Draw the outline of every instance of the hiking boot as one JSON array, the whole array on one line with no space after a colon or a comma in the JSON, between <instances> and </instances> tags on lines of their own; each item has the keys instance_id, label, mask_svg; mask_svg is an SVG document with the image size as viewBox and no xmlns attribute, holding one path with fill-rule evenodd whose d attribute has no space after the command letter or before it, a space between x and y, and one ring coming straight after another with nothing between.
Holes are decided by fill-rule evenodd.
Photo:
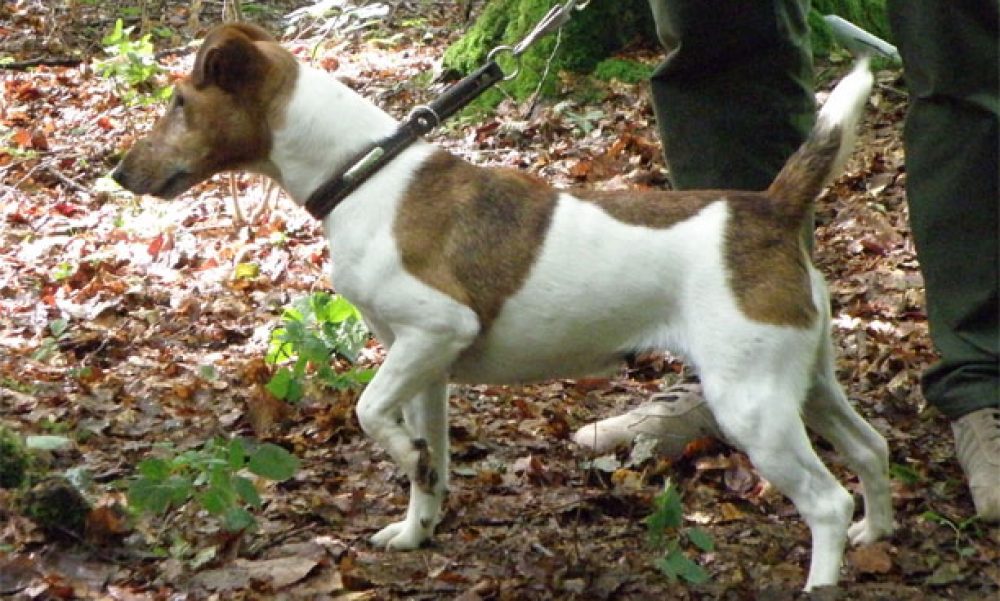
<instances>
[{"instance_id":1,"label":"hiking boot","mask_svg":"<svg viewBox=\"0 0 1000 601\"><path fill-rule=\"evenodd\" d=\"M716 421L702 398L700 384L681 384L661 393L653 395L647 403L619 416L608 418L580 428L573 436L573 440L581 446L600 454L609 452L620 446L630 445L640 433L657 439L657 450L670 458L681 457L688 442L710 436L724 441Z\"/></svg>"},{"instance_id":2,"label":"hiking boot","mask_svg":"<svg viewBox=\"0 0 1000 601\"><path fill-rule=\"evenodd\" d=\"M953 421L952 426L955 438L958 459L967 477L977 513L984 521L1000 521L1000 408L985 408L967 414Z\"/></svg>"}]
</instances>

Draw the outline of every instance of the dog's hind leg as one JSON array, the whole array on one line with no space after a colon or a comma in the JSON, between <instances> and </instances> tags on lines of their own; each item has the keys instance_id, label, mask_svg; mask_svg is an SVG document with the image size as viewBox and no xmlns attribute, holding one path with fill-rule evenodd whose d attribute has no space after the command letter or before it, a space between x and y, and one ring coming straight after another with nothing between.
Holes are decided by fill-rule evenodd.
<instances>
[{"instance_id":1,"label":"dog's hind leg","mask_svg":"<svg viewBox=\"0 0 1000 601\"><path fill-rule=\"evenodd\" d=\"M853 512L852 496L841 486L815 453L807 436L805 427L799 414L799 397L805 387L793 386L781 381L784 373L761 373L737 379L726 378L721 382L702 371L702 379L706 397L722 429L731 440L745 451L761 474L792 501L810 528L812 539L812 553L806 591L818 586L833 585L837 582L849 523Z\"/></svg>"},{"instance_id":2,"label":"dog's hind leg","mask_svg":"<svg viewBox=\"0 0 1000 601\"><path fill-rule=\"evenodd\" d=\"M849 468L857 474L862 482L864 503L864 518L850 527L848 534L852 544L867 544L891 533L894 529L888 471L888 448L885 440L850 404L842 388L835 378L830 339L827 335L818 358L814 379L807 397L804 414L808 426L829 441L844 458Z\"/></svg>"},{"instance_id":3,"label":"dog's hind leg","mask_svg":"<svg viewBox=\"0 0 1000 601\"><path fill-rule=\"evenodd\" d=\"M414 548L432 536L434 528L440 520L442 506L447 490L448 468L449 458L447 424L447 385L444 379L434 383L403 405L402 412L406 428L421 449L415 478L411 476L409 505L404 520L388 525L373 536L371 540L375 545L395 548Z\"/></svg>"}]
</instances>

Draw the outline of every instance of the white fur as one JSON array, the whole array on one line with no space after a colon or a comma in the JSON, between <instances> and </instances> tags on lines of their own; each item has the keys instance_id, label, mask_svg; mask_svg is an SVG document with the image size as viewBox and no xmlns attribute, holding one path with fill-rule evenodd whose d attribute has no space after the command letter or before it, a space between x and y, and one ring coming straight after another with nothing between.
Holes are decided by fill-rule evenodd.
<instances>
[{"instance_id":1,"label":"white fur","mask_svg":"<svg viewBox=\"0 0 1000 601\"><path fill-rule=\"evenodd\" d=\"M808 328L774 326L749 320L739 309L724 268L723 235L731 215L724 197L693 217L668 228L648 228L619 222L594 204L560 193L548 234L522 288L507 300L485 337L473 310L416 279L403 268L392 228L395 214L413 173L433 150L421 141L395 159L346 200L324 222L334 263L333 280L338 291L357 304L388 352L385 362L358 402L358 416L365 431L387 451L411 480L411 501L404 520L383 528L371 540L389 548L413 549L429 538L440 516L448 469L447 380L508 383L586 374L613 368L624 353L638 349L671 349L687 356L699 369L709 405L727 436L746 450L762 474L793 500L812 530L814 553L806 588L836 583L854 501L813 452L800 415L838 447L865 485L866 516L850 532L854 542L869 542L892 530L885 441L850 407L834 377L826 291L820 274L810 267L813 300L822 315ZM390 132L396 123L384 113L327 75L303 67L290 103L285 128L275 132L271 160L280 172L281 183L299 203L337 168L367 143ZM818 119L823 126L844 123L852 129L870 85L857 70L835 91ZM430 491L416 485L420 455L412 441L426 439L438 480Z\"/></svg>"},{"instance_id":2,"label":"white fur","mask_svg":"<svg viewBox=\"0 0 1000 601\"><path fill-rule=\"evenodd\" d=\"M855 124L867 101L875 79L869 68L869 59L866 55L856 64L851 72L839 82L826 101L817 116L816 129L826 129L841 124L848 123L842 134L841 145L828 179L840 174L855 146L857 136Z\"/></svg>"},{"instance_id":3,"label":"white fur","mask_svg":"<svg viewBox=\"0 0 1000 601\"><path fill-rule=\"evenodd\" d=\"M724 298L729 294L722 277L719 237L728 211L724 202L713 203L696 217L668 229L655 229L618 222L596 205L562 193L541 252L523 287L506 302L485 339L455 365L453 377L460 381L517 383L555 377L577 377L616 368L626 353L641 349L667 349L686 354L687 348L680 343L690 339L683 332L691 321L684 314L697 304L685 300ZM671 261L655 261L654 257L672 257ZM709 252L696 250L702 244Z\"/></svg>"}]
</instances>

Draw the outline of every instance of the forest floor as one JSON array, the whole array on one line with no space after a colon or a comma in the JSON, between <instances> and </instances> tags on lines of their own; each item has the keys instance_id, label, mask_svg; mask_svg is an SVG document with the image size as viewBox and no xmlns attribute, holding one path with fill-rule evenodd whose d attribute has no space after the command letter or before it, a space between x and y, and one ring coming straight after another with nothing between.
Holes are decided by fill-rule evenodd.
<instances>
[{"instance_id":1,"label":"forest floor","mask_svg":"<svg viewBox=\"0 0 1000 601\"><path fill-rule=\"evenodd\" d=\"M611 377L517 387L461 386L451 390L453 469L447 513L432 544L411 553L388 553L371 547L366 538L405 511L407 486L387 456L362 435L352 409L359 392L312 386L297 405L276 401L263 385L275 368L264 361L271 333L292 300L330 288L328 248L315 221L284 197L268 208L266 182L242 174L234 179L247 224L235 219L229 176L216 177L172 202L130 196L108 185L107 175L125 149L151 125L163 106L125 106L115 86L91 66L103 54L98 40L113 28L115 3L77 3L73 13L37 0L0 6L0 57L16 63L39 57L69 57L68 63L0 70L0 425L42 442L34 468L68 476L92 505L82 534L42 526L23 512L24 490L0 490L0 597L18 599L780 599L799 599L809 559L809 532L789 502L762 481L744 455L719 443L696 443L677 461L638 451L593 458L568 439L577 427L631 407L685 375L681 363L669 357L647 357ZM889 441L898 531L886 541L848 551L839 589L812 596L861 600L996 598L1000 584L1000 535L977 520L953 449L949 423L921 399L918 375L935 358L928 337L922 282L907 222L900 132L906 101L898 71L881 71L850 169L818 200L816 262L830 283L839 376L854 404ZM646 86L560 75L565 96L533 104L505 102L492 112L453 120L430 138L475 164L517 167L563 187L617 188L664 185L665 175ZM395 13L347 20L323 42L312 19L283 30L281 18L299 3L289 2L245 14L283 35L293 52L333 72L398 117L439 90L428 77L465 22L456 2L404 2ZM263 503L253 529L233 534L192 502L159 517L126 512L124 488L145 458L195 449L219 435L254 437L283 446L302 460L295 477L276 484L257 483ZM711 534L713 551L686 550L712 577L704 584L671 581L657 569L643 520L668 478L682 495L685 521ZM188 25L190 3L164 3L156 50L178 49L205 31ZM170 78L187 73L194 53L183 49L158 54ZM859 485L824 442L816 441L821 455L855 494ZM652 65L659 59L656 49L635 47L621 56ZM846 61L821 65L822 82L846 72ZM377 366L382 352L371 340L360 359ZM220 3L207 3L202 23L217 22Z\"/></svg>"}]
</instances>

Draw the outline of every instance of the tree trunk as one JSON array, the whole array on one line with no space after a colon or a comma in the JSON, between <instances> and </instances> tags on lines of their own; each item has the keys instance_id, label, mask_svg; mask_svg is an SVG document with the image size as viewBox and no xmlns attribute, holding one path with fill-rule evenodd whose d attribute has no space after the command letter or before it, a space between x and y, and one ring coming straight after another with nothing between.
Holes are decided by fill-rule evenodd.
<instances>
[{"instance_id":1,"label":"tree trunk","mask_svg":"<svg viewBox=\"0 0 1000 601\"><path fill-rule=\"evenodd\" d=\"M545 95L556 93L558 71L590 72L601 62L632 43L641 43L654 47L658 46L652 15L647 0L591 0L584 10L575 12L559 38L554 33L538 41L523 57L519 77L504 84L504 89L518 99L528 98L537 88ZM444 58L445 67L463 73L468 73L484 63L490 50L501 45L513 45L519 42L558 0L488 0L479 16L466 34L448 49ZM885 40L890 37L884 10L885 0L812 0L812 10L809 21L814 33L813 42L815 56L826 56L835 45L821 15L837 14ZM513 71L514 65L506 52L497 59L508 73ZM487 97L486 103L499 101L498 93ZM539 87L539 81L545 73L549 74Z\"/></svg>"}]
</instances>

